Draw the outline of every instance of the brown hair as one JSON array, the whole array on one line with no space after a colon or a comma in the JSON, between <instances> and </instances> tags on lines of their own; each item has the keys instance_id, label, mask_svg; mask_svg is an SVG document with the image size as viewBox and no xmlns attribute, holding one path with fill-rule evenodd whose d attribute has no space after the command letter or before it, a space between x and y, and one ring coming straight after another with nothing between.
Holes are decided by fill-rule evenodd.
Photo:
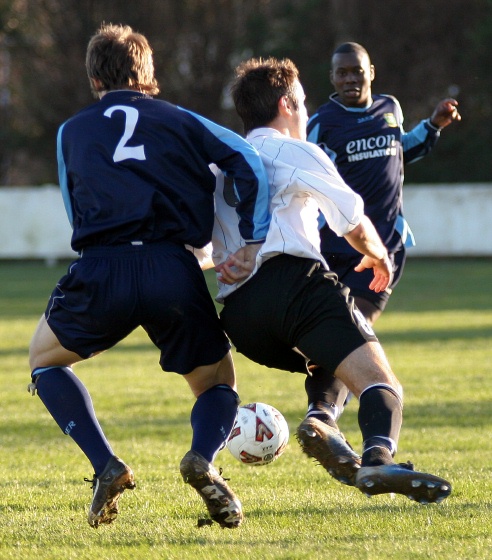
<instances>
[{"instance_id":1,"label":"brown hair","mask_svg":"<svg viewBox=\"0 0 492 560\"><path fill-rule=\"evenodd\" d=\"M154 70L152 50L146 37L139 33L134 32L130 26L103 24L89 42L86 57L86 67L89 78L100 80L102 84L100 91L109 91L119 89L131 89L152 95L159 93L159 87L154 75Z\"/></svg>"},{"instance_id":2,"label":"brown hair","mask_svg":"<svg viewBox=\"0 0 492 560\"><path fill-rule=\"evenodd\" d=\"M282 96L287 96L292 102L296 111L298 107L298 102L295 91L295 82L299 76L298 70L294 63L288 59L279 60L273 57L267 59L253 58L241 63L236 69L236 77L231 89L232 95L237 113L242 118L245 134L256 128L267 125L278 116L278 102Z\"/></svg>"}]
</instances>

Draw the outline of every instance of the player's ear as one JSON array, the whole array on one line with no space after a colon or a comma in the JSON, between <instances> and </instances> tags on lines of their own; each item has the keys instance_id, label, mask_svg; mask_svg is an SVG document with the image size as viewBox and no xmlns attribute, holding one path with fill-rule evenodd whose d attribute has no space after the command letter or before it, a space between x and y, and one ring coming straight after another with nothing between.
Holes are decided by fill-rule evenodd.
<instances>
[{"instance_id":1,"label":"player's ear","mask_svg":"<svg viewBox=\"0 0 492 560\"><path fill-rule=\"evenodd\" d=\"M332 85L334 85L333 71L331 69L329 73L329 78Z\"/></svg>"},{"instance_id":2,"label":"player's ear","mask_svg":"<svg viewBox=\"0 0 492 560\"><path fill-rule=\"evenodd\" d=\"M291 112L291 103L287 95L284 95L279 99L278 104L278 110L279 114L283 116L284 115Z\"/></svg>"},{"instance_id":3,"label":"player's ear","mask_svg":"<svg viewBox=\"0 0 492 560\"><path fill-rule=\"evenodd\" d=\"M372 82L375 78L375 69L374 65L371 64L370 67L370 79Z\"/></svg>"},{"instance_id":4,"label":"player's ear","mask_svg":"<svg viewBox=\"0 0 492 560\"><path fill-rule=\"evenodd\" d=\"M104 88L102 88L102 84L101 80L97 79L98 78L89 77L89 80L91 85L95 91L99 91Z\"/></svg>"}]
</instances>

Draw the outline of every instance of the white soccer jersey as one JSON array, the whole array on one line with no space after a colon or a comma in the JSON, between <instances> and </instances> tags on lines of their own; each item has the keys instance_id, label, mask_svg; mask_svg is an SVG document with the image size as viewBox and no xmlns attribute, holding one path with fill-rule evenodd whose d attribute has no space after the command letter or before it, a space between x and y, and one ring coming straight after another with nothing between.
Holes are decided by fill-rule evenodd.
<instances>
[{"instance_id":1,"label":"white soccer jersey","mask_svg":"<svg viewBox=\"0 0 492 560\"><path fill-rule=\"evenodd\" d=\"M317 145L288 137L272 128L257 128L247 136L247 140L257 148L267 171L270 189L270 209L272 216L266 240L257 255L255 272L265 260L279 254L287 254L319 261L328 269L326 262L320 253L320 238L318 228L318 220L320 210L331 228L340 236L347 234L359 224L364 212L363 200L343 180L327 155ZM212 237L214 263L219 264L245 244L240 237L237 225L237 215L234 209L233 184L219 173L217 179L215 224ZM219 283L217 301L223 302L224 298L246 281L230 286Z\"/></svg>"}]
</instances>

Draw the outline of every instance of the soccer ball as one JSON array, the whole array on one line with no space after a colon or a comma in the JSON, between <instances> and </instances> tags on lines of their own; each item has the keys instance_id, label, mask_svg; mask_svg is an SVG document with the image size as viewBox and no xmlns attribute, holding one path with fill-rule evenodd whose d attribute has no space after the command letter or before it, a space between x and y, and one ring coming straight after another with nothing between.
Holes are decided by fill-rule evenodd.
<instances>
[{"instance_id":1,"label":"soccer ball","mask_svg":"<svg viewBox=\"0 0 492 560\"><path fill-rule=\"evenodd\" d=\"M239 408L238 415L228 440L227 447L233 456L242 463L250 465L264 465L272 462L282 455L287 445L289 437L289 429L286 421L282 414L272 406L257 401L243 406Z\"/></svg>"}]
</instances>

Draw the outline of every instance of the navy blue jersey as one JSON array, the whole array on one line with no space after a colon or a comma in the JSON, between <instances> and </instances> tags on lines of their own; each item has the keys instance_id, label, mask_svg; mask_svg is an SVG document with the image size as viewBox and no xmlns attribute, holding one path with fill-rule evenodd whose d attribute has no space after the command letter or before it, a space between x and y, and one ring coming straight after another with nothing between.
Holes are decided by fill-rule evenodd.
<instances>
[{"instance_id":1,"label":"navy blue jersey","mask_svg":"<svg viewBox=\"0 0 492 560\"><path fill-rule=\"evenodd\" d=\"M383 242L390 251L396 250L402 243L401 232L405 225L402 216L402 199L403 169L404 163L415 161L428 153L436 142L440 132L425 119L407 134L403 128L403 117L400 105L394 97L386 95L372 95L373 103L368 108L358 108L346 107L337 101L338 94L331 94L329 102L321 106L308 122L308 141L319 144L331 158L345 182L363 197L366 213L373 222ZM357 253L344 238L340 238L326 226L321 229L322 253Z\"/></svg>"},{"instance_id":2,"label":"navy blue jersey","mask_svg":"<svg viewBox=\"0 0 492 560\"><path fill-rule=\"evenodd\" d=\"M113 245L136 241L143 242L169 241L201 248L210 241L213 226L215 178L208 166L213 163L234 179L239 201L238 208L241 236L248 242L265 240L269 222L267 177L256 149L238 135L192 112L134 91L124 90L108 93L98 102L80 111L59 128L57 145L59 178L66 210L73 228L72 247L76 252L88 246Z\"/></svg>"}]
</instances>

